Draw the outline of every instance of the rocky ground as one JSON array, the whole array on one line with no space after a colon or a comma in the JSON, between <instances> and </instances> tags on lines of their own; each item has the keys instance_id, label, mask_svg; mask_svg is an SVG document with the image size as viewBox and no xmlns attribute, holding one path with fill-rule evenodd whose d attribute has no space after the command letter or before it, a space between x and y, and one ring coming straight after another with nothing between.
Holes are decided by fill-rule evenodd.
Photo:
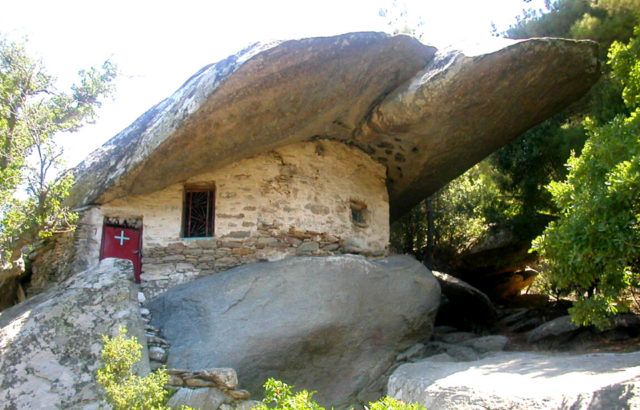
<instances>
[{"instance_id":1,"label":"rocky ground","mask_svg":"<svg viewBox=\"0 0 640 410\"><path fill-rule=\"evenodd\" d=\"M567 311L571 302L551 302L540 296L522 296L507 307L496 307L481 291L451 276L436 273L443 292L440 310L432 336L399 354L388 384L388 394L403 401L423 403L429 410L529 410L533 409L558 410L623 410L640 408L640 316L628 314L613 317L608 328L579 327L572 323ZM468 310L475 314L464 314Z\"/></svg>"},{"instance_id":2,"label":"rocky ground","mask_svg":"<svg viewBox=\"0 0 640 410\"><path fill-rule=\"evenodd\" d=\"M144 354L140 374L146 374L150 358L152 369L167 364L171 375L170 388L176 391L170 404L175 409L186 403L205 410L246 410L260 398L261 387L245 381L263 369L260 382L272 376L303 388L318 389L318 402L344 397L338 404L361 405L379 398L388 379L387 393L405 401L424 403L429 410L516 410L523 409L584 410L640 409L640 316L618 315L607 329L577 328L566 314L567 303L521 303L497 309L482 292L460 281L440 275L441 288L423 265L408 257L395 256L372 262L356 255L325 258L299 258L267 264L249 265L168 291L165 298L148 303L133 282L132 264L106 258L98 268L75 275L65 282L0 314L0 399L7 409L33 408L99 409L103 395L94 382L103 333L113 335L122 324L142 343ZM262 368L243 367L243 362L224 363L233 355L263 360ZM273 370L285 362L278 375ZM207 361L217 353L221 359ZM400 303L395 295L406 295Z\"/></svg>"}]
</instances>

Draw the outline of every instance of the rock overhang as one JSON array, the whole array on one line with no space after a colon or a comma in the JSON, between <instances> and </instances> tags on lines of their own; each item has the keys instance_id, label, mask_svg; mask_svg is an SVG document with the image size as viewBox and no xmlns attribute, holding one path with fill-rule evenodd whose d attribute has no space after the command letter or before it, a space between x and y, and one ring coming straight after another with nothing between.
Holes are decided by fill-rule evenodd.
<instances>
[{"instance_id":1,"label":"rock overhang","mask_svg":"<svg viewBox=\"0 0 640 410\"><path fill-rule=\"evenodd\" d=\"M585 94L600 76L596 44L592 42L556 39L513 41L488 52L439 51L411 37L371 33L353 33L334 37L255 44L220 62L203 68L184 84L174 95L155 106L130 126L89 156L79 167L68 204L76 206L105 203L124 196L149 193L207 171L293 143L325 138L355 145L386 166L392 219L396 218L473 165L532 126L548 118Z\"/></svg>"}]
</instances>

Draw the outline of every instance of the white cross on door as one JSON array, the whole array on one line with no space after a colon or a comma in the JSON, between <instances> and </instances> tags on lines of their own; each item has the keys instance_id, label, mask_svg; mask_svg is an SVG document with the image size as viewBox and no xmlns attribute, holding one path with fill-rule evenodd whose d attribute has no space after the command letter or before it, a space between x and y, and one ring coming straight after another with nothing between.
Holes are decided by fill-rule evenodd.
<instances>
[{"instance_id":1,"label":"white cross on door","mask_svg":"<svg viewBox=\"0 0 640 410\"><path fill-rule=\"evenodd\" d=\"M125 240L130 240L130 238L124 236L124 232L122 229L121 234L121 236L116 236L113 238L121 240L120 241L120 246L123 246Z\"/></svg>"}]
</instances>

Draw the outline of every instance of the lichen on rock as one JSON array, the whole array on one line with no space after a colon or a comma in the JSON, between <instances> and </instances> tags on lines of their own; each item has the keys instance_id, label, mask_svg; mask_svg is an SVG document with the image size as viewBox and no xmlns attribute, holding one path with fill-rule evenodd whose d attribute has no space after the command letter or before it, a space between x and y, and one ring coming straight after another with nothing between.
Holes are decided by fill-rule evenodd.
<instances>
[{"instance_id":1,"label":"lichen on rock","mask_svg":"<svg viewBox=\"0 0 640 410\"><path fill-rule=\"evenodd\" d=\"M98 267L78 274L48 291L0 313L0 398L4 409L97 409L103 398L95 382L95 372L99 365L99 354L102 348L102 334L115 335L119 326L126 326L132 336L136 336L143 347L143 359L136 370L143 375L149 371L146 342L137 299L137 291L129 278L133 275L130 261L104 259Z\"/></svg>"}]
</instances>

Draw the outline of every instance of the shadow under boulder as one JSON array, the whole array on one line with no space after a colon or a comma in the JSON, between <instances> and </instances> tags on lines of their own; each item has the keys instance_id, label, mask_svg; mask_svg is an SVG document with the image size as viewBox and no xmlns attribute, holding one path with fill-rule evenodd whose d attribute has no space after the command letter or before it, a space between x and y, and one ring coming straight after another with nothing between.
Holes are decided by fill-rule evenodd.
<instances>
[{"instance_id":1,"label":"shadow under boulder","mask_svg":"<svg viewBox=\"0 0 640 410\"><path fill-rule=\"evenodd\" d=\"M419 341L429 338L440 299L440 289L433 275L420 263L408 256L393 256L385 259L370 261L360 256L345 255L332 257L298 257L277 262L246 265L173 288L149 303L154 325L160 327L171 344L168 367L190 370L208 367L230 367L236 369L243 388L255 395L262 393L262 385L270 376L302 388L319 391L314 397L324 406L342 407L378 399L386 382L385 374L393 364L397 354Z\"/></svg>"},{"instance_id":2,"label":"shadow under boulder","mask_svg":"<svg viewBox=\"0 0 640 410\"><path fill-rule=\"evenodd\" d=\"M433 271L433 274L437 279L442 290L442 295L441 304L436 319L436 326L451 326L457 329L467 331L474 331L486 329L490 329L495 323L498 317L496 310L489 297L474 287L459 279L447 274Z\"/></svg>"}]
</instances>

